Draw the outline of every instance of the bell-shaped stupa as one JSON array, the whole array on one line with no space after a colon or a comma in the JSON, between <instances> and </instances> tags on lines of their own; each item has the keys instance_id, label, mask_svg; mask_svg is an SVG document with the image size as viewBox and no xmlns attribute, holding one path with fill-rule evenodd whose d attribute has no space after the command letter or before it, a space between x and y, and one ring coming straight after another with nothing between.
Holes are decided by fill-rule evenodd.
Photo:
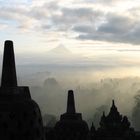
<instances>
[{"instance_id":1,"label":"bell-shaped stupa","mask_svg":"<svg viewBox=\"0 0 140 140\"><path fill-rule=\"evenodd\" d=\"M44 140L44 136L42 119L41 114L39 107L36 102L31 99L30 92L28 87L22 87L17 85L17 80L15 62L14 50L12 41L8 40L9 41L5 41L4 52L3 62L2 73L1 81L0 94L0 139L5 140Z\"/></svg>"},{"instance_id":2,"label":"bell-shaped stupa","mask_svg":"<svg viewBox=\"0 0 140 140\"><path fill-rule=\"evenodd\" d=\"M82 119L82 114L80 113L76 113L75 107L74 94L72 90L69 90L68 93L67 105L67 109L66 113L62 114L60 118L60 121L57 122L55 126L56 138L56 140L68 140L66 139L73 140L86 140L88 135L89 130L88 127L87 123Z\"/></svg>"}]
</instances>

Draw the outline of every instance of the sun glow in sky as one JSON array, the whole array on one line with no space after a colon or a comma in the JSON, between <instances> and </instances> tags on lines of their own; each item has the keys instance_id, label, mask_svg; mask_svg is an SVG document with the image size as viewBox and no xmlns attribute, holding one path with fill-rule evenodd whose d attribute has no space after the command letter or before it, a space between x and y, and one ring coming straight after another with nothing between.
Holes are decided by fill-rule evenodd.
<instances>
[{"instance_id":1,"label":"sun glow in sky","mask_svg":"<svg viewBox=\"0 0 140 140\"><path fill-rule=\"evenodd\" d=\"M127 73L132 74L134 71L136 76L140 76L139 72L140 70L140 4L139 0L98 0L31 0L0 0L0 45L3 46L3 42L8 39L13 40L15 45L15 49L17 56L22 56L26 55L28 58L45 56L52 49L62 44L75 55L80 56L75 59L81 59L81 56L87 60L92 63L104 64L105 65L109 63L113 66L122 69L122 68L129 69ZM3 48L4 47L0 47L0 52L2 55Z\"/></svg>"}]
</instances>

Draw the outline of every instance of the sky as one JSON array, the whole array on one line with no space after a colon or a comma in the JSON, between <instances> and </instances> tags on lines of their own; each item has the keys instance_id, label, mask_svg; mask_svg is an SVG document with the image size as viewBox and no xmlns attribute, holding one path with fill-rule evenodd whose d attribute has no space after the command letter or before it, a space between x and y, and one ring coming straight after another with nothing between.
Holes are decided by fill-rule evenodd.
<instances>
[{"instance_id":1,"label":"sky","mask_svg":"<svg viewBox=\"0 0 140 140\"><path fill-rule=\"evenodd\" d=\"M0 0L0 46L3 46L5 40L9 39L14 41L16 56L23 56L28 58L26 59L21 59L23 64L29 57L33 63L35 56L40 61L42 60L41 57L47 55L50 50L62 45L75 55L77 55L76 59L82 60L85 59L83 63L93 63L101 65L107 65L111 72L116 73L118 67L119 71L118 75L122 75L122 72L128 75L140 76L140 38L140 18L139 20L140 12L140 1L138 0L79 0L19 0ZM0 47L0 54L3 50L3 47ZM74 57L72 54L69 59Z\"/></svg>"}]
</instances>

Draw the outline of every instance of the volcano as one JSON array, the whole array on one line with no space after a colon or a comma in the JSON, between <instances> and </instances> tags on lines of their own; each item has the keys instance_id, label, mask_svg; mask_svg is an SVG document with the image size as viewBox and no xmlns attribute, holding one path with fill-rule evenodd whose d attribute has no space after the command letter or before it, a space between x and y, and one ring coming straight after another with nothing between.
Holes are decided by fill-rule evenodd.
<instances>
[{"instance_id":1,"label":"volcano","mask_svg":"<svg viewBox=\"0 0 140 140\"><path fill-rule=\"evenodd\" d=\"M48 54L55 55L61 55L66 56L64 55L68 56L66 55L72 55L72 53L68 48L67 50L67 46L66 48L63 44L60 44L60 45L49 51Z\"/></svg>"}]
</instances>

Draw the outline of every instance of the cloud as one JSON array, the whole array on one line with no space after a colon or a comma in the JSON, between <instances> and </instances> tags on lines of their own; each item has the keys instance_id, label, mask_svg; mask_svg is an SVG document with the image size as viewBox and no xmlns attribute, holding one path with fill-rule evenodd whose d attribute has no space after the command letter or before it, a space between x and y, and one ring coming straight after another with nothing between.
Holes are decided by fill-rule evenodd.
<instances>
[{"instance_id":1,"label":"cloud","mask_svg":"<svg viewBox=\"0 0 140 140\"><path fill-rule=\"evenodd\" d=\"M124 33L124 34L130 31L127 29L132 29L134 25L134 24L129 17L119 15L113 14L109 14L107 15L106 16L106 22L101 25L98 29L99 32L109 33L113 34L117 34Z\"/></svg>"},{"instance_id":2,"label":"cloud","mask_svg":"<svg viewBox=\"0 0 140 140\"><path fill-rule=\"evenodd\" d=\"M131 44L140 44L139 36L140 34L140 30L139 21L128 16L113 14L107 14L103 23L100 24L96 30L95 26L89 25L75 26L73 29L74 31L79 32L79 36L76 38L83 40L98 40L112 42L130 43Z\"/></svg>"},{"instance_id":3,"label":"cloud","mask_svg":"<svg viewBox=\"0 0 140 140\"><path fill-rule=\"evenodd\" d=\"M93 11L91 9L85 8L64 8L61 10L61 14L59 15L53 15L52 17L52 21L54 25L58 26L58 27L63 25L64 26L68 28L66 29L70 29L73 25L83 22L91 22L91 19L93 15Z\"/></svg>"},{"instance_id":4,"label":"cloud","mask_svg":"<svg viewBox=\"0 0 140 140\"><path fill-rule=\"evenodd\" d=\"M133 44L140 44L139 36L140 34L140 21L136 15L139 15L140 11L137 7L140 5L134 5L129 11L126 7L124 12L119 11L120 9L114 8L114 11L112 11L112 5L116 4L121 5L121 1L120 0L116 2L112 0L101 0L97 1L89 0L79 0L75 3L71 0L65 3L64 0L59 1L53 0L49 0L47 1L41 0L39 5L37 0L27 1L29 0L23 0L19 2L15 0L9 3L5 2L1 2L0 11L1 9L0 16L0 21L6 22L9 28L14 28L18 31L28 31L34 32L40 35L40 34L44 33L48 34L48 33L53 31L58 34L64 31L65 35L62 37L69 39L74 34L78 35L74 39L86 40L90 40L95 41L93 40L112 42L117 42ZM127 0L122 4L130 2L130 0ZM91 3L92 5L91 7L86 3ZM11 6L12 2L15 5ZM105 7L108 6L108 8Z\"/></svg>"},{"instance_id":5,"label":"cloud","mask_svg":"<svg viewBox=\"0 0 140 140\"><path fill-rule=\"evenodd\" d=\"M7 6L1 5L0 8L1 12L0 13L0 20L6 22L9 28L14 28L18 30L18 28L24 28L28 29L27 28L29 29L31 26L33 22L33 19L31 17L27 16L28 14L29 9L25 7L22 5L23 6L19 5L18 4L18 8L16 5L12 7L11 6Z\"/></svg>"},{"instance_id":6,"label":"cloud","mask_svg":"<svg viewBox=\"0 0 140 140\"><path fill-rule=\"evenodd\" d=\"M34 29L39 29L36 31L41 31L45 29L50 29L54 30L55 29L56 31L65 30L65 31L70 30L70 28L76 24L83 22L84 23L91 22L94 18L98 16L99 13L94 11L90 8L82 7L73 8L71 7L67 7L56 1L54 1L44 2L43 0L41 5L36 5L37 1L33 1L31 5L27 3L23 5L18 3L18 7L16 6L11 7L3 4L0 8L1 12L0 15L0 19L3 20L10 22L15 22L14 25L20 29L26 28L24 29L30 29L30 28L35 31Z\"/></svg>"},{"instance_id":7,"label":"cloud","mask_svg":"<svg viewBox=\"0 0 140 140\"><path fill-rule=\"evenodd\" d=\"M82 24L84 25L80 25L73 27L73 30L81 33L87 33L85 34L89 33L93 33L96 32L94 27L91 25L86 25Z\"/></svg>"}]
</instances>

